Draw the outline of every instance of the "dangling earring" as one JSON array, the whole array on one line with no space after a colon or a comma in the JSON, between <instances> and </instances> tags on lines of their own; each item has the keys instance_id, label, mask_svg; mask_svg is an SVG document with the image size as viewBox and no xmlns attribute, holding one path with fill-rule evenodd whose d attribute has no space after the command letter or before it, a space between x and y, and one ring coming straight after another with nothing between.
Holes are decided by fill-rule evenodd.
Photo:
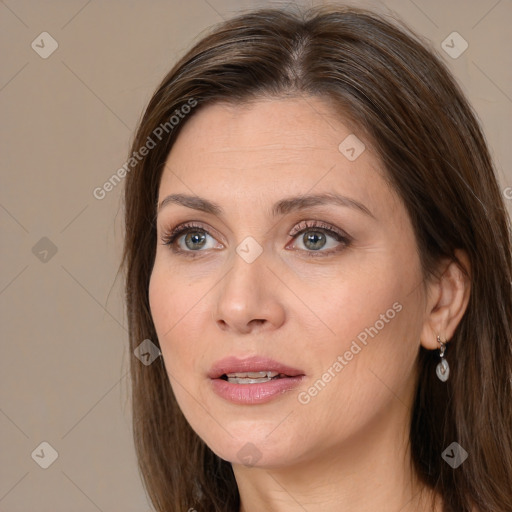
<instances>
[{"instance_id":1,"label":"dangling earring","mask_svg":"<svg viewBox=\"0 0 512 512\"><path fill-rule=\"evenodd\" d=\"M437 339L438 343L440 343L440 356L441 360L438 364L436 368L436 372L437 376L441 381L446 382L448 379L450 371L449 365L447 361L444 357L444 355L446 348L446 343L440 339L440 337L438 334Z\"/></svg>"}]
</instances>

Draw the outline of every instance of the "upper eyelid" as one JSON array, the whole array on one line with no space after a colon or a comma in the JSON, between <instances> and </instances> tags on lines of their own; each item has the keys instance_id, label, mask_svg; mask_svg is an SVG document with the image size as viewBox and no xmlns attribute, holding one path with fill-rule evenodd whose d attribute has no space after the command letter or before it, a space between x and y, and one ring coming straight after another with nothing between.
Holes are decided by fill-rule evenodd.
<instances>
[{"instance_id":1,"label":"upper eyelid","mask_svg":"<svg viewBox=\"0 0 512 512\"><path fill-rule=\"evenodd\" d=\"M304 231L315 229L326 231L345 239L351 239L352 237L342 229L322 220L314 219L303 219L303 220L296 222L291 229L287 231L288 236L292 236L294 238ZM186 221L176 225L173 229L165 230L164 228L161 238L173 238L175 241L183 235L183 232L189 231L195 229L205 231L207 235L217 238L211 233L218 233L218 231L210 226L206 227L201 221Z\"/></svg>"},{"instance_id":2,"label":"upper eyelid","mask_svg":"<svg viewBox=\"0 0 512 512\"><path fill-rule=\"evenodd\" d=\"M310 229L317 229L332 232L340 236L349 237L349 236L344 230L324 221L316 220L302 220L295 224L293 228L289 231L289 236L296 236L303 231Z\"/></svg>"},{"instance_id":3,"label":"upper eyelid","mask_svg":"<svg viewBox=\"0 0 512 512\"><path fill-rule=\"evenodd\" d=\"M208 227L204 226L202 222L196 221L185 221L187 222L180 223L173 228L166 231L164 228L163 232L163 236L170 236L172 232L177 235L182 236L182 231L196 229L205 231L208 235L213 236L212 233L218 233L217 230L209 226Z\"/></svg>"}]
</instances>

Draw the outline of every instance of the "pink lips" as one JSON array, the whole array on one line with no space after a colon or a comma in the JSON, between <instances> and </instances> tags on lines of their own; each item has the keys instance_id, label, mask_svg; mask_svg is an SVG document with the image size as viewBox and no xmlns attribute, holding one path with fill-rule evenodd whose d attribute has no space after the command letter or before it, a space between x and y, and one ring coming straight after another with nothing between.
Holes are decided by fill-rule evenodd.
<instances>
[{"instance_id":1,"label":"pink lips","mask_svg":"<svg viewBox=\"0 0 512 512\"><path fill-rule=\"evenodd\" d=\"M271 359L254 356L244 359L238 359L237 357L231 356L232 357L225 358L215 363L208 374L208 377L213 379L221 377L223 374L241 372L275 371L291 377L305 374L302 371L282 364Z\"/></svg>"},{"instance_id":2,"label":"pink lips","mask_svg":"<svg viewBox=\"0 0 512 512\"><path fill-rule=\"evenodd\" d=\"M265 403L282 394L298 386L305 376L303 371L282 364L271 359L254 356L246 359L239 359L232 356L216 362L208 374L214 392L223 398L233 403L250 405ZM272 371L284 375L282 377L261 383L243 384L236 384L220 378L225 374L243 372L259 372L262 371Z\"/></svg>"}]
</instances>

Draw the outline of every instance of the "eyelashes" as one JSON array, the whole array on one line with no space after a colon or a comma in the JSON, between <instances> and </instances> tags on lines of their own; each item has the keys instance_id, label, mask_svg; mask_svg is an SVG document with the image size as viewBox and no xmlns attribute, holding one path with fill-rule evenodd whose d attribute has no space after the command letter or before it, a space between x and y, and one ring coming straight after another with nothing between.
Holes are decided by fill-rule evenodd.
<instances>
[{"instance_id":1,"label":"eyelashes","mask_svg":"<svg viewBox=\"0 0 512 512\"><path fill-rule=\"evenodd\" d=\"M204 228L201 225L190 222L190 223L181 224L169 232L164 232L162 236L162 243L169 246L173 252L183 254L187 256L194 257L198 256L200 251L184 250L178 247L176 243L181 236L191 233L201 234L207 236L211 236L211 234Z\"/></svg>"},{"instance_id":2,"label":"eyelashes","mask_svg":"<svg viewBox=\"0 0 512 512\"><path fill-rule=\"evenodd\" d=\"M315 249L308 249L303 242L309 243L313 239L309 236L305 241L303 236L301 242L307 248L298 250L308 256L315 257L319 257L331 255L340 251L348 247L351 243L352 239L347 233L340 229L320 221L302 221L293 228L288 235L294 239L307 233L311 233L317 239L324 237L327 246L327 237L334 239L339 244L334 248L327 250ZM161 237L162 244L169 246L172 252L178 254L193 258L198 256L207 251L203 250L204 245L195 250L185 249L179 247L179 239L189 234L195 234L195 241L192 243L197 243L198 238L204 243L209 236L213 238L209 231L200 224L192 222L188 222L179 225L172 229L163 233ZM207 249L214 249L214 247L207 247ZM220 248L225 247L220 243Z\"/></svg>"}]
</instances>

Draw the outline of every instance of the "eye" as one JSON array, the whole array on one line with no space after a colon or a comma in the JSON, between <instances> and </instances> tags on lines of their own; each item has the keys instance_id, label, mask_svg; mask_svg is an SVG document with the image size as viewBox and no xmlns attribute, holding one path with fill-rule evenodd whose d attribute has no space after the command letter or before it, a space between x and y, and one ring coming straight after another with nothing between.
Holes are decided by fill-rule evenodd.
<instances>
[{"instance_id":1,"label":"eye","mask_svg":"<svg viewBox=\"0 0 512 512\"><path fill-rule=\"evenodd\" d=\"M208 237L212 238L208 231L199 225L191 223L181 224L169 232L162 234L162 243L165 245L169 245L174 252L179 253L185 253L194 257L196 252L204 252L200 249L212 249L216 248L210 243L208 246ZM220 248L225 247L221 244L219 244Z\"/></svg>"},{"instance_id":2,"label":"eye","mask_svg":"<svg viewBox=\"0 0 512 512\"><path fill-rule=\"evenodd\" d=\"M288 234L294 238L298 238L298 242L303 246L298 248L303 251L309 256L313 257L330 255L339 251L349 246L352 240L347 234L337 228L330 226L319 221L304 221L298 225ZM335 242L328 243L329 238L334 239ZM321 250L327 247L328 250Z\"/></svg>"},{"instance_id":3,"label":"eye","mask_svg":"<svg viewBox=\"0 0 512 512\"><path fill-rule=\"evenodd\" d=\"M339 251L350 245L352 240L347 234L342 231L327 224L317 221L303 221L296 226L289 234L293 239L303 235L299 240L303 247L298 249L310 256L326 256ZM169 232L165 232L162 236L162 244L170 246L173 252L177 253L181 253L187 256L195 257L205 249L220 249L225 247L221 243L216 246L213 242L208 243L208 239L215 240L206 229L200 225L192 223L186 223L176 227ZM335 241L328 244L328 238ZM329 250L323 250L326 246Z\"/></svg>"}]
</instances>

